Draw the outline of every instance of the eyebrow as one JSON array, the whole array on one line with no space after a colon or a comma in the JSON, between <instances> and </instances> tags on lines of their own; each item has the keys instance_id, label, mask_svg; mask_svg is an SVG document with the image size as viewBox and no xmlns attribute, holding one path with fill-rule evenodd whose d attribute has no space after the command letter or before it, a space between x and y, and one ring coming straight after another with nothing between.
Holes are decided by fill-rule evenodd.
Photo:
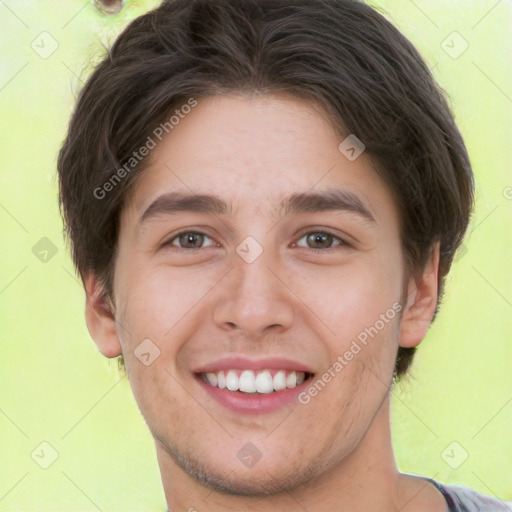
<instances>
[{"instance_id":1,"label":"eyebrow","mask_svg":"<svg viewBox=\"0 0 512 512\"><path fill-rule=\"evenodd\" d=\"M283 199L280 205L283 216L293 213L311 213L329 211L348 211L356 214L373 223L376 221L368 206L354 192L335 188L329 188L319 192L314 192L295 193ZM139 224L143 224L149 220L160 216L183 212L206 213L220 215L226 215L232 211L232 206L217 196L206 194L191 194L179 192L169 192L160 196L152 202L140 217Z\"/></svg>"}]
</instances>

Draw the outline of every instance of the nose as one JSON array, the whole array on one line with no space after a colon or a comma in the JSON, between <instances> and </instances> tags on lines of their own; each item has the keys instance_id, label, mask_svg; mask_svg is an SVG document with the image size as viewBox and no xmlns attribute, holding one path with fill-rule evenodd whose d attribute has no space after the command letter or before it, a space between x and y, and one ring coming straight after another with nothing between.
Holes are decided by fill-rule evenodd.
<instances>
[{"instance_id":1,"label":"nose","mask_svg":"<svg viewBox=\"0 0 512 512\"><path fill-rule=\"evenodd\" d=\"M227 280L216 295L213 320L220 329L233 331L237 330L241 331L249 338L257 338L276 330L282 332L291 327L294 318L293 293L287 286L285 275L277 270L278 266L270 262L265 251L251 264L236 255L235 268L226 276Z\"/></svg>"}]
</instances>

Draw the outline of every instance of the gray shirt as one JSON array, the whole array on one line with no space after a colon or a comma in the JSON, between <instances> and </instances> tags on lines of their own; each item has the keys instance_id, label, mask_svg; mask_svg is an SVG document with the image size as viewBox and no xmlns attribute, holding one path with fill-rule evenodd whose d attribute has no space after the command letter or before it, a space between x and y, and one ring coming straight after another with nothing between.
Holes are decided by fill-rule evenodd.
<instances>
[{"instance_id":1,"label":"gray shirt","mask_svg":"<svg viewBox=\"0 0 512 512\"><path fill-rule=\"evenodd\" d=\"M453 485L447 485L441 484L431 479L428 479L443 495L448 505L448 512L512 512L512 503L503 501L499 499L477 493L477 492L465 487Z\"/></svg>"}]
</instances>

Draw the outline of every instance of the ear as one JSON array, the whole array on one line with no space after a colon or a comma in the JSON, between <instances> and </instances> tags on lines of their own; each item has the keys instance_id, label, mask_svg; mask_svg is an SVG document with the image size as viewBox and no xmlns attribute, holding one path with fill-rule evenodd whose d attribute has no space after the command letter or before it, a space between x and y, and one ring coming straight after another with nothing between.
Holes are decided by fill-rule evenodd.
<instances>
[{"instance_id":1,"label":"ear","mask_svg":"<svg viewBox=\"0 0 512 512\"><path fill-rule=\"evenodd\" d=\"M404 310L400 327L399 344L402 347L410 348L418 345L424 338L432 321L436 309L438 294L439 247L439 241L433 247L430 256L420 277L410 277L408 282L407 303Z\"/></svg>"},{"instance_id":2,"label":"ear","mask_svg":"<svg viewBox=\"0 0 512 512\"><path fill-rule=\"evenodd\" d=\"M95 275L90 273L84 277L84 283L86 295L86 304L85 313L87 326L90 334L102 354L109 358L113 358L122 354L122 348L117 333L113 306L108 299L104 291L103 286Z\"/></svg>"}]
</instances>

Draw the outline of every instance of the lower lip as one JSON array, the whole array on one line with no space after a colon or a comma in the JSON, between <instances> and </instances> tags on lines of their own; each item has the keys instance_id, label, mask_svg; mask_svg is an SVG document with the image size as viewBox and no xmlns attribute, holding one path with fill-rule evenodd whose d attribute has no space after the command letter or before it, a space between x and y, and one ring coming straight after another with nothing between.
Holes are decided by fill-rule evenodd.
<instances>
[{"instance_id":1,"label":"lower lip","mask_svg":"<svg viewBox=\"0 0 512 512\"><path fill-rule=\"evenodd\" d=\"M305 380L302 384L294 388L274 392L266 394L234 392L209 385L198 375L196 375L197 380L207 393L222 405L235 412L242 413L254 413L252 414L271 412L276 410L298 400L298 395L310 385L310 379Z\"/></svg>"}]
</instances>

